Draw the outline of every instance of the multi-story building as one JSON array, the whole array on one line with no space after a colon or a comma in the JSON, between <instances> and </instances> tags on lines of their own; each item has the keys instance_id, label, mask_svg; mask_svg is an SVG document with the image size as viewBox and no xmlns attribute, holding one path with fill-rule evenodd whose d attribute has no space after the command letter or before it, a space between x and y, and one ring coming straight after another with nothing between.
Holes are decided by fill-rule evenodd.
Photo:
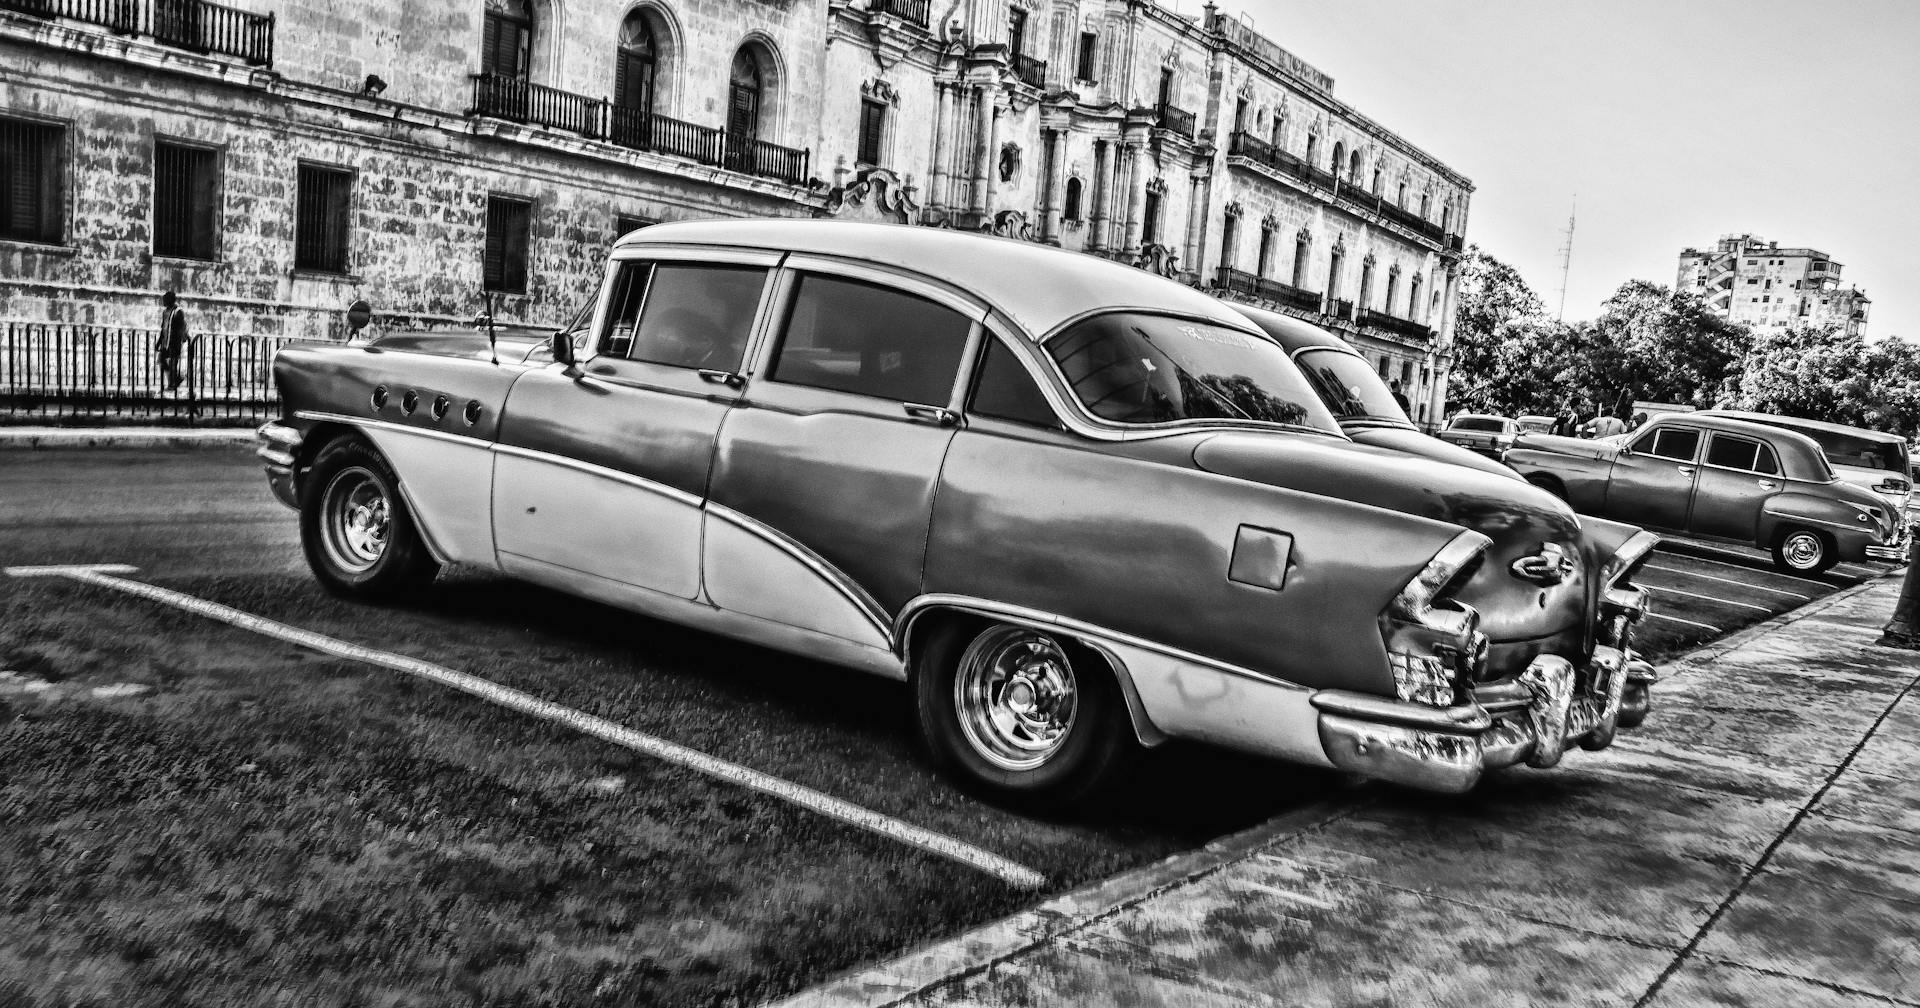
<instances>
[{"instance_id":1,"label":"multi-story building","mask_svg":"<svg viewBox=\"0 0 1920 1008\"><path fill-rule=\"evenodd\" d=\"M1842 288L1840 278L1843 266L1823 252L1809 248L1782 248L1750 234L1723 236L1710 251L1686 248L1679 255L1676 289L1697 294L1719 315L1758 330L1773 328L1834 326L1850 334L1863 334L1871 302L1864 292L1850 286Z\"/></svg>"},{"instance_id":2,"label":"multi-story building","mask_svg":"<svg viewBox=\"0 0 1920 1008\"><path fill-rule=\"evenodd\" d=\"M1417 420L1437 420L1444 397L1453 300L1471 183L1333 95L1333 79L1210 5L1195 17L1136 0L240 0L0 0L0 317L151 326L160 290L177 290L202 327L225 332L343 337L348 304L370 302L377 328L465 322L492 300L495 318L562 324L589 299L602 253L621 232L659 220L738 215L839 216L977 229L1114 258L1325 323L1349 338L1414 400Z\"/></svg>"}]
</instances>

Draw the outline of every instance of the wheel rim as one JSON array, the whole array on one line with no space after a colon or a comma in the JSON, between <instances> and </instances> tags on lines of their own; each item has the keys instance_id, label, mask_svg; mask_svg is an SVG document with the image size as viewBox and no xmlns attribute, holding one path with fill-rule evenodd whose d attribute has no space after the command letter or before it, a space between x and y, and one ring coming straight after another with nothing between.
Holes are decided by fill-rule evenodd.
<instances>
[{"instance_id":1,"label":"wheel rim","mask_svg":"<svg viewBox=\"0 0 1920 1008\"><path fill-rule=\"evenodd\" d=\"M1782 553L1790 565L1798 569L1807 569L1817 565L1820 561L1824 552L1824 545L1816 534L1803 532L1797 532L1790 535L1783 544Z\"/></svg>"},{"instance_id":2,"label":"wheel rim","mask_svg":"<svg viewBox=\"0 0 1920 1008\"><path fill-rule=\"evenodd\" d=\"M974 751L997 767L1012 771L1033 770L1058 754L1072 728L1078 707L1077 682L1071 665L1057 641L1047 635L1023 628L1001 627L983 633L965 650L955 678L955 707L961 729Z\"/></svg>"},{"instance_id":3,"label":"wheel rim","mask_svg":"<svg viewBox=\"0 0 1920 1008\"><path fill-rule=\"evenodd\" d=\"M371 471L362 467L350 467L336 474L326 488L321 519L323 543L329 559L334 565L349 573L362 573L372 568L379 560L387 547L392 518L391 503L384 485Z\"/></svg>"}]
</instances>

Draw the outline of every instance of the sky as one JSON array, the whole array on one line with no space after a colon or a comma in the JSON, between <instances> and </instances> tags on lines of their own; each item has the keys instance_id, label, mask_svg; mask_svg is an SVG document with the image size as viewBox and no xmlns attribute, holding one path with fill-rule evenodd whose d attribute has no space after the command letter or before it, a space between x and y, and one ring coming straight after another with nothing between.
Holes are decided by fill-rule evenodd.
<instances>
[{"instance_id":1,"label":"sky","mask_svg":"<svg viewBox=\"0 0 1920 1008\"><path fill-rule=\"evenodd\" d=\"M1467 240L1516 268L1554 314L1560 309L1564 233L1578 203L1563 315L1568 321L1593 318L1605 298L1630 278L1673 284L1681 248L1710 247L1723 235L1750 233L1785 247L1812 247L1844 265L1842 280L1872 297L1867 336L1920 338L1920 123L1920 0L1219 0L1224 13L1246 15L1255 30L1336 79L1333 95L1473 180ZM1160 0L1192 16L1202 0Z\"/></svg>"}]
</instances>

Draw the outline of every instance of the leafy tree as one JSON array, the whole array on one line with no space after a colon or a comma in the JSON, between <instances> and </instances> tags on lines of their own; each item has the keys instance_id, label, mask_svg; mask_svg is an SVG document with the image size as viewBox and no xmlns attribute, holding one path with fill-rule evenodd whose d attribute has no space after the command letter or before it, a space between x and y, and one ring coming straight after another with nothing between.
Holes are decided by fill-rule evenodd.
<instances>
[{"instance_id":1,"label":"leafy tree","mask_svg":"<svg viewBox=\"0 0 1920 1008\"><path fill-rule=\"evenodd\" d=\"M1831 325L1766 331L1755 338L1731 398L1732 405L1743 409L1820 420L1908 435L1920 428L1920 348L1892 337L1870 345L1860 336Z\"/></svg>"},{"instance_id":2,"label":"leafy tree","mask_svg":"<svg viewBox=\"0 0 1920 1008\"><path fill-rule=\"evenodd\" d=\"M1643 280L1629 280L1604 303L1602 313L1593 323L1584 349L1589 379L1606 406L1643 399L1711 406L1729 383L1738 379L1743 357L1752 338L1748 330L1713 313L1697 296Z\"/></svg>"},{"instance_id":3,"label":"leafy tree","mask_svg":"<svg viewBox=\"0 0 1920 1008\"><path fill-rule=\"evenodd\" d=\"M1450 405L1495 412L1528 411L1541 397L1548 379L1539 372L1539 347L1546 330L1556 325L1545 318L1543 303L1513 268L1473 244L1462 262L1455 314L1453 381L1449 390Z\"/></svg>"}]
</instances>

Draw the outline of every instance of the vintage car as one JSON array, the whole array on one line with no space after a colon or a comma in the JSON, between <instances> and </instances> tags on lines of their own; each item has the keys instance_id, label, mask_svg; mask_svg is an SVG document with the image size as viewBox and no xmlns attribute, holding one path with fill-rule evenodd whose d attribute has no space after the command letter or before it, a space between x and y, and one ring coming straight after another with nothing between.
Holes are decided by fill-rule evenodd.
<instances>
[{"instance_id":1,"label":"vintage car","mask_svg":"<svg viewBox=\"0 0 1920 1008\"><path fill-rule=\"evenodd\" d=\"M1555 417L1543 415L1522 415L1514 419L1519 433L1551 433L1556 421Z\"/></svg>"},{"instance_id":2,"label":"vintage car","mask_svg":"<svg viewBox=\"0 0 1920 1008\"><path fill-rule=\"evenodd\" d=\"M298 513L304 552L317 580L335 593L374 597L408 591L449 563L489 569L704 630L910 682L921 733L935 762L977 787L1022 800L1072 800L1118 778L1132 752L1176 736L1445 792L1467 790L1491 767L1555 765L1569 748L1601 749L1645 714L1650 670L1628 651L1644 595L1631 582L1651 535L1603 555L1556 503L1509 479L1356 445L1346 438L1284 353L1219 300L1129 267L1040 245L946 230L844 222L760 220L662 224L619 240L588 325L554 337L546 356L465 337L286 348L274 363L285 415L260 429L271 490ZM1555 624L1543 639L1492 646L1462 592L1481 578L1499 578Z\"/></svg>"},{"instance_id":3,"label":"vintage car","mask_svg":"<svg viewBox=\"0 0 1920 1008\"><path fill-rule=\"evenodd\" d=\"M1911 498L1911 484L1905 440L1898 436L1865 429L1806 419L1751 412L1715 409L1703 411L1704 415L1723 416L1796 431L1815 440L1839 479L1871 490L1882 497L1896 516L1906 516Z\"/></svg>"},{"instance_id":4,"label":"vintage car","mask_svg":"<svg viewBox=\"0 0 1920 1008\"><path fill-rule=\"evenodd\" d=\"M1461 413L1455 416L1449 424L1437 434L1440 439L1486 455L1499 461L1504 461L1504 457L1521 432L1513 419L1493 414Z\"/></svg>"},{"instance_id":5,"label":"vintage car","mask_svg":"<svg viewBox=\"0 0 1920 1008\"><path fill-rule=\"evenodd\" d=\"M1631 521L1651 528L1755 545L1772 551L1777 566L1792 573L1818 573L1843 560L1899 560L1907 530L1897 514L1877 494L1838 479L1815 441L1794 431L1698 412L1661 415L1617 443L1542 435L1524 435L1506 459L1527 480L1569 501L1578 512Z\"/></svg>"}]
</instances>

